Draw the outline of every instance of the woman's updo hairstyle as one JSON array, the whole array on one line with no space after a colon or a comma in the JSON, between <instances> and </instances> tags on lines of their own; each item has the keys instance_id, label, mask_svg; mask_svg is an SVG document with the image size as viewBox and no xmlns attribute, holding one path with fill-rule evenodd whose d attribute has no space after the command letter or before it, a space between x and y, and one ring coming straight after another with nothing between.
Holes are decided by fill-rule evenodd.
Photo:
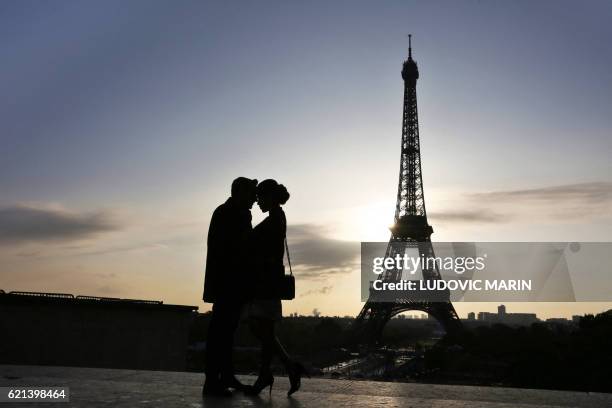
<instances>
[{"instance_id":1,"label":"woman's updo hairstyle","mask_svg":"<svg viewBox=\"0 0 612 408\"><path fill-rule=\"evenodd\" d=\"M272 179L267 179L258 184L257 189L257 194L259 195L268 197L274 201L280 204L285 204L290 197L290 195L285 186L279 183Z\"/></svg>"}]
</instances>

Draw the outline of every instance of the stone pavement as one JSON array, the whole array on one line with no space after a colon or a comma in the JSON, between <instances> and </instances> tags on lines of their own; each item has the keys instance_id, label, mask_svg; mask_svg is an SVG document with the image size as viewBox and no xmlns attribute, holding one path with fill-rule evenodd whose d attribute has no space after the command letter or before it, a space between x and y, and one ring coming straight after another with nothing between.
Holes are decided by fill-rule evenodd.
<instances>
[{"instance_id":1,"label":"stone pavement","mask_svg":"<svg viewBox=\"0 0 612 408\"><path fill-rule=\"evenodd\" d=\"M302 408L349 407L353 408L370 407L447 407L452 408L475 407L497 408L524 407L582 407L595 408L612 407L612 394L487 387L439 385L322 379L303 379L302 389L291 398L287 398L288 380L283 377L276 378L271 398L265 391L258 397L249 397L238 393L227 399L211 398L201 399L202 374L194 373L42 366L28 366L0 365L0 386L70 386L70 403L0 403L0 408L12 406L19 407L39 406L44 407L163 407L167 408L180 407L192 408L215 407L247 407ZM248 383L255 381L253 377L243 376L242 380Z\"/></svg>"}]
</instances>

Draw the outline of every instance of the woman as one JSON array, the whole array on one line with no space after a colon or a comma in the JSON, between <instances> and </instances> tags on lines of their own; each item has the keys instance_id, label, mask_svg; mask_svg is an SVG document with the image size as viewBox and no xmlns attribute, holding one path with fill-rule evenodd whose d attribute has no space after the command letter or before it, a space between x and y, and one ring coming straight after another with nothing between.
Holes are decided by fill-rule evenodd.
<instances>
[{"instance_id":1,"label":"woman","mask_svg":"<svg viewBox=\"0 0 612 408\"><path fill-rule=\"evenodd\" d=\"M286 188L270 178L261 182L257 187L257 201L261 211L269 215L253 229L253 238L256 260L257 281L255 287L254 299L249 306L248 312L250 328L261 343L261 365L259 375L255 383L246 392L254 395L258 394L269 385L271 394L274 379L271 369L272 358L276 355L281 359L289 376L291 386L288 397L299 389L302 375L306 374L304 367L300 363L292 361L275 334L275 323L282 319L282 310L280 297L274 290L275 284L284 273L284 267L283 263L286 231L286 219L281 205L286 203L290 196Z\"/></svg>"}]
</instances>

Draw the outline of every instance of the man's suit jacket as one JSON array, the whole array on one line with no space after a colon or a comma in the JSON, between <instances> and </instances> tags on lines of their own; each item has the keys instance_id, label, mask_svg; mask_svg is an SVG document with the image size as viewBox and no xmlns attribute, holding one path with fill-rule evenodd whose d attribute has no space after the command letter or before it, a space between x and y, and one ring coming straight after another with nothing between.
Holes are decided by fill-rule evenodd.
<instances>
[{"instance_id":1,"label":"man's suit jacket","mask_svg":"<svg viewBox=\"0 0 612 408\"><path fill-rule=\"evenodd\" d=\"M214 303L220 300L227 301L243 301L247 287L246 279L250 269L251 258L249 241L252 230L252 218L250 210L238 207L231 197L214 211L209 227L207 243L207 253L203 300L209 303Z\"/></svg>"}]
</instances>

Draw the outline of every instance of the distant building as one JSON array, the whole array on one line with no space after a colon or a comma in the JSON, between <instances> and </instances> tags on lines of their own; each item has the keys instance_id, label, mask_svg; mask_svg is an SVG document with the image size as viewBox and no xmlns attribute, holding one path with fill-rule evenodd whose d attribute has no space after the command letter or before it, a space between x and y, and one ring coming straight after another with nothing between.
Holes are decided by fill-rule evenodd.
<instances>
[{"instance_id":1,"label":"distant building","mask_svg":"<svg viewBox=\"0 0 612 408\"><path fill-rule=\"evenodd\" d=\"M501 318L501 323L507 324L509 325L526 326L530 325L539 321L536 314L532 313L506 313L502 319Z\"/></svg>"},{"instance_id":2,"label":"distant building","mask_svg":"<svg viewBox=\"0 0 612 408\"><path fill-rule=\"evenodd\" d=\"M473 312L469 312L467 316L468 321L469 320L473 320L472 321L476 319L475 313Z\"/></svg>"},{"instance_id":3,"label":"distant building","mask_svg":"<svg viewBox=\"0 0 612 408\"><path fill-rule=\"evenodd\" d=\"M555 324L560 324L565 325L570 323L570 320L565 318L548 318L550 319L546 319L546 323Z\"/></svg>"},{"instance_id":4,"label":"distant building","mask_svg":"<svg viewBox=\"0 0 612 408\"><path fill-rule=\"evenodd\" d=\"M498 314L489 312L479 312L478 315L478 319L479 321L488 322L496 322L500 319L498 319Z\"/></svg>"},{"instance_id":5,"label":"distant building","mask_svg":"<svg viewBox=\"0 0 612 408\"><path fill-rule=\"evenodd\" d=\"M166 305L159 301L133 300L84 296L57 293L12 292L0 294L0 364L52 365L167 370L179 371L186 369L189 331L197 310L197 306Z\"/></svg>"},{"instance_id":6,"label":"distant building","mask_svg":"<svg viewBox=\"0 0 612 408\"><path fill-rule=\"evenodd\" d=\"M478 312L478 321L490 323L500 323L509 325L522 326L530 325L538 321L537 315L533 313L507 313L506 310L505 305L500 305L498 308L498 313L484 312Z\"/></svg>"}]
</instances>

